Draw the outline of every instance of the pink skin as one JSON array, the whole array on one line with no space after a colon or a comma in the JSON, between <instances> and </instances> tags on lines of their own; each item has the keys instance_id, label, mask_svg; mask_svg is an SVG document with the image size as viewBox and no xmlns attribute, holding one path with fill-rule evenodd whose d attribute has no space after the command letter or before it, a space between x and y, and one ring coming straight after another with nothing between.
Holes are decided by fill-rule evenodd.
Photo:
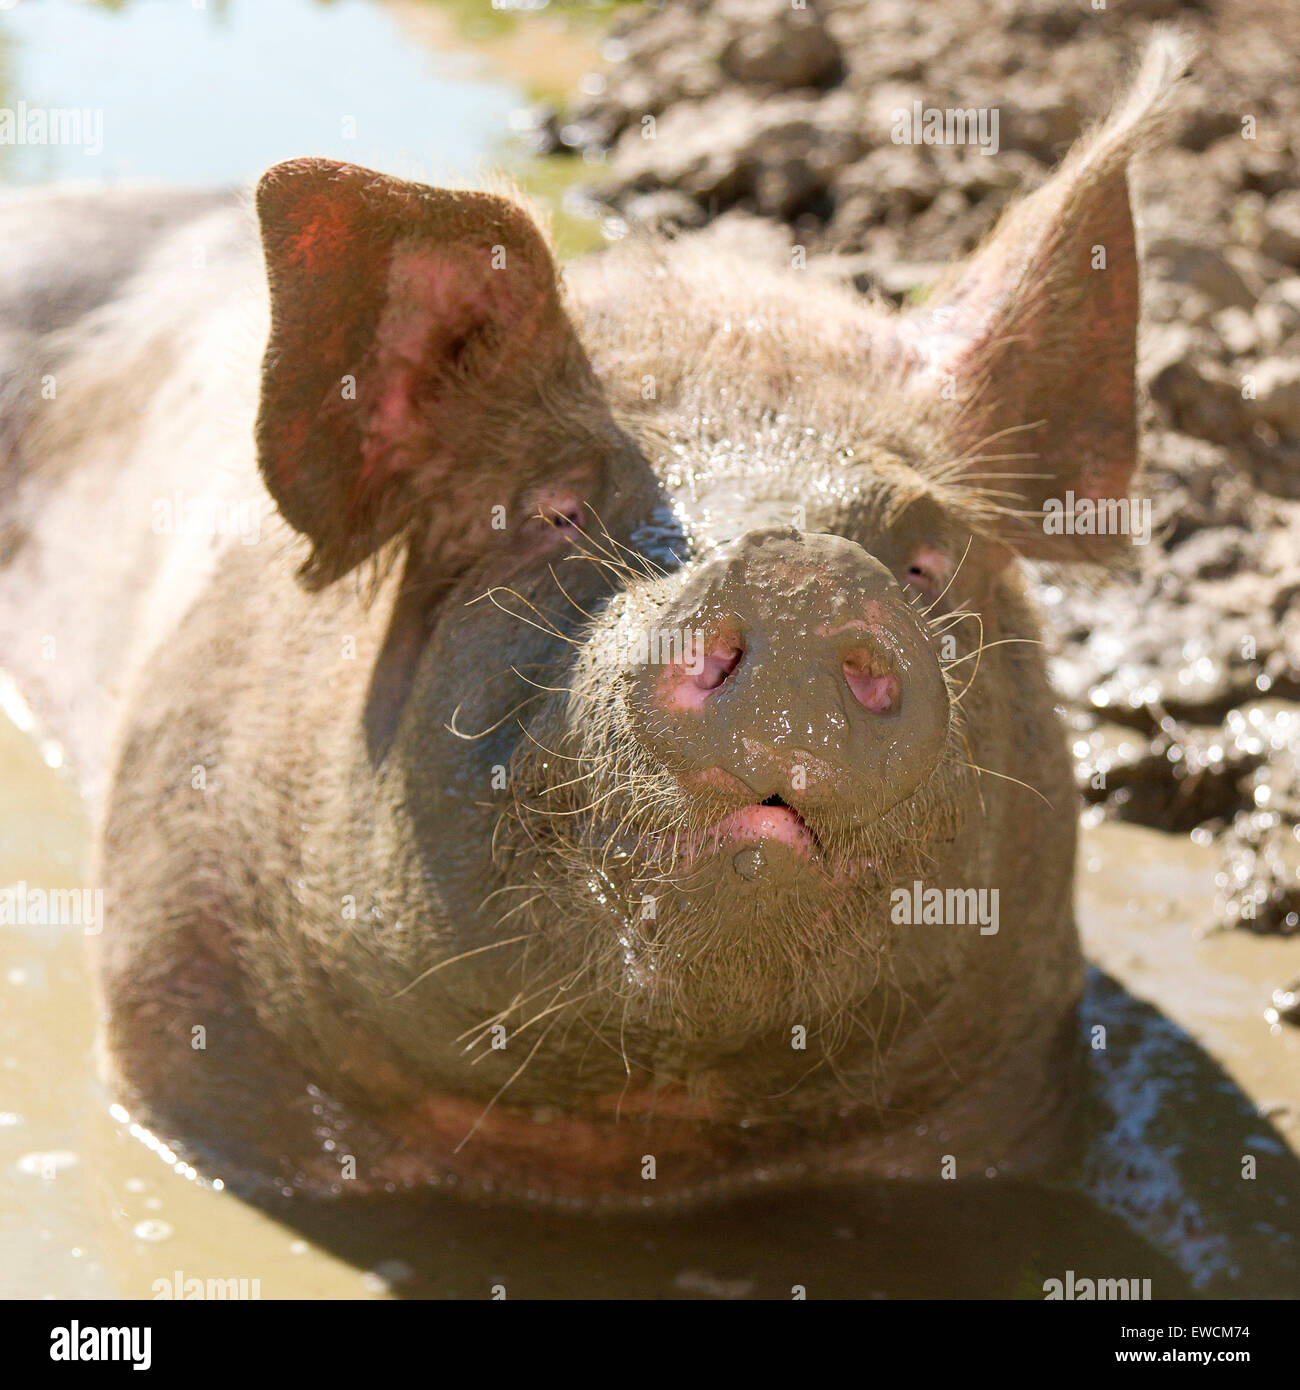
<instances>
[{"instance_id":1,"label":"pink skin","mask_svg":"<svg viewBox=\"0 0 1300 1390\"><path fill-rule=\"evenodd\" d=\"M686 871L702 854L717 853L722 847L766 840L773 840L810 863L820 856L820 846L797 810L792 806L776 807L750 803L730 812L703 833L677 839L673 846L681 868ZM689 790L708 788L726 793L744 793L744 784L721 768L713 767L694 774L682 783ZM869 857L838 866L830 879L836 885L849 886L874 868ZM811 782L816 771L805 764Z\"/></svg>"},{"instance_id":2,"label":"pink skin","mask_svg":"<svg viewBox=\"0 0 1300 1390\"><path fill-rule=\"evenodd\" d=\"M921 546L914 554L908 570L906 583L932 597L937 596L948 582L951 568L949 558L943 551L931 546Z\"/></svg>"},{"instance_id":3,"label":"pink skin","mask_svg":"<svg viewBox=\"0 0 1300 1390\"><path fill-rule=\"evenodd\" d=\"M737 643L727 638L722 638L714 642L704 658L699 673L691 673L682 662L666 666L657 683L657 699L667 707L697 712L702 711L710 694L724 683L741 659L743 651Z\"/></svg>"},{"instance_id":4,"label":"pink skin","mask_svg":"<svg viewBox=\"0 0 1300 1390\"><path fill-rule=\"evenodd\" d=\"M396 251L389 269L387 301L375 335L377 363L373 378L381 384L370 404L362 452L362 484L379 486L388 475L413 466L402 446L414 430L419 411L419 384L427 376L428 364L444 355L448 346L511 307L505 282L488 270L485 252L479 272L481 288L473 284L461 265L445 254L407 248Z\"/></svg>"},{"instance_id":5,"label":"pink skin","mask_svg":"<svg viewBox=\"0 0 1300 1390\"><path fill-rule=\"evenodd\" d=\"M546 523L565 540L572 539L581 533L585 523L585 510L582 501L574 491L562 489L544 489L535 500L529 511L530 518Z\"/></svg>"},{"instance_id":6,"label":"pink skin","mask_svg":"<svg viewBox=\"0 0 1300 1390\"><path fill-rule=\"evenodd\" d=\"M811 858L816 850L816 842L799 814L788 806L775 807L751 804L731 814L716 824L707 834L714 845L724 842L735 843L768 839L783 845L802 857Z\"/></svg>"},{"instance_id":7,"label":"pink skin","mask_svg":"<svg viewBox=\"0 0 1300 1390\"><path fill-rule=\"evenodd\" d=\"M851 691L862 706L872 713L887 713L897 709L901 694L901 686L897 676L888 673L872 674L873 659L871 650L865 647L846 653L842 665L843 674ZM881 635L885 629L881 606L873 602L865 606L866 617L845 622L833 628L823 625L816 630L820 636L833 637L847 631L862 631L875 635Z\"/></svg>"},{"instance_id":8,"label":"pink skin","mask_svg":"<svg viewBox=\"0 0 1300 1390\"><path fill-rule=\"evenodd\" d=\"M884 627L885 614L880 604L873 601L864 606L862 618L851 619L834 627L823 624L817 627L816 631L819 636L832 637L846 631L863 631L878 635Z\"/></svg>"},{"instance_id":9,"label":"pink skin","mask_svg":"<svg viewBox=\"0 0 1300 1390\"><path fill-rule=\"evenodd\" d=\"M847 684L857 700L869 712L883 714L897 709L901 693L901 687L897 677L891 674L873 675L862 667L870 662L868 653L850 653L842 666Z\"/></svg>"},{"instance_id":10,"label":"pink skin","mask_svg":"<svg viewBox=\"0 0 1300 1390\"><path fill-rule=\"evenodd\" d=\"M742 741L742 746L751 757L761 757L784 764L787 778L792 788L792 799L798 799L793 796L794 768L802 769L804 789L815 787L820 782L833 781L834 774L830 765L805 750L794 751L784 754L746 736Z\"/></svg>"},{"instance_id":11,"label":"pink skin","mask_svg":"<svg viewBox=\"0 0 1300 1390\"><path fill-rule=\"evenodd\" d=\"M665 707L701 713L711 693L722 686L743 657L743 648L731 637L721 637L714 642L704 658L699 672L690 672L680 663L666 667L658 682L657 697ZM847 685L859 703L870 712L884 714L897 709L901 695L901 686L897 676L888 673L874 674L871 669L873 662L871 650L864 648L846 653L842 667ZM859 630L878 635L884 627L880 605L872 603L867 605L867 618L850 620L832 629L824 626L817 628L818 635L832 637L842 632Z\"/></svg>"},{"instance_id":12,"label":"pink skin","mask_svg":"<svg viewBox=\"0 0 1300 1390\"><path fill-rule=\"evenodd\" d=\"M817 843L796 809L787 806L777 807L751 803L730 812L703 833L680 837L673 844L683 868L687 868L702 853L716 852L721 846L770 839L782 844L805 859L812 859L818 851ZM708 788L729 794L746 793L745 785L722 768L712 766L682 780L687 791Z\"/></svg>"},{"instance_id":13,"label":"pink skin","mask_svg":"<svg viewBox=\"0 0 1300 1390\"><path fill-rule=\"evenodd\" d=\"M748 843L775 842L809 863L816 861L821 853L817 840L796 809L788 806L768 806L752 803L728 814L703 833L677 839L674 846L680 868L685 872L701 856ZM873 861L867 857L839 864L830 875L831 884L843 887L852 886L873 869Z\"/></svg>"},{"instance_id":14,"label":"pink skin","mask_svg":"<svg viewBox=\"0 0 1300 1390\"><path fill-rule=\"evenodd\" d=\"M797 811L787 806L766 806L753 802L728 814L704 832L675 838L673 849L681 869L686 870L701 856L717 852L723 847L771 840L782 845L801 858L811 861L819 853L816 840Z\"/></svg>"},{"instance_id":15,"label":"pink skin","mask_svg":"<svg viewBox=\"0 0 1300 1390\"><path fill-rule=\"evenodd\" d=\"M519 564L531 563L536 557L565 547L581 535L586 525L586 509L580 493L573 488L561 485L541 488L525 500L522 513L530 524L524 532L528 542L527 548L519 551Z\"/></svg>"}]
</instances>

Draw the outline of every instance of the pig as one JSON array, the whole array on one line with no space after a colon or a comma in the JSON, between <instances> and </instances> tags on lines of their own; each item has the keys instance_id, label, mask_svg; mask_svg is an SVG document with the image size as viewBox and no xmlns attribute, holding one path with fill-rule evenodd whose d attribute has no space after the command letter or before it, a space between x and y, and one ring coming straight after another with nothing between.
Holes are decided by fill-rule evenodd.
<instances>
[{"instance_id":1,"label":"pig","mask_svg":"<svg viewBox=\"0 0 1300 1390\"><path fill-rule=\"evenodd\" d=\"M1135 349L1140 289L1128 165L1162 135L1186 55L1177 38L1155 39L1125 101L920 305L900 314L797 267L741 256L722 236L636 237L560 269L536 214L509 193L430 188L319 157L274 166L255 193L259 241L240 201L219 195L55 194L10 203L9 338L0 652L82 775L98 821L105 928L93 941L106 1072L122 1113L204 1172L242 1190L349 1196L431 1188L587 1209L681 1205L828 1179L966 1178L1051 1172L1074 1126L1083 968L1072 909L1076 798L1024 562L1105 563L1125 541L1045 526L1051 503L1126 499L1136 465ZM76 227L77 256L49 255Z\"/></svg>"}]
</instances>

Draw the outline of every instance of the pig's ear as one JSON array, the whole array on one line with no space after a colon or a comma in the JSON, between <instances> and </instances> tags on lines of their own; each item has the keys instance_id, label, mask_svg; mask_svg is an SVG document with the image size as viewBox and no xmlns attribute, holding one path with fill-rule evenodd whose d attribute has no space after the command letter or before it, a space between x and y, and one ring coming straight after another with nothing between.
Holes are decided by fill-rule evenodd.
<instances>
[{"instance_id":1,"label":"pig's ear","mask_svg":"<svg viewBox=\"0 0 1300 1390\"><path fill-rule=\"evenodd\" d=\"M1135 390L1136 341L1139 307L1137 254L1127 183L1129 159L1160 137L1170 107L1170 92L1187 62L1186 44L1168 34L1153 42L1128 99L1092 137L1080 143L1050 181L1011 210L988 240L918 314L900 323L911 384L938 398L947 445L972 486L988 488L990 502L1001 508L1001 536L1022 553L1064 559L1104 555L1107 539L1046 534L1044 506L1072 491L1076 500L1126 497L1135 465L1137 424Z\"/></svg>"},{"instance_id":2,"label":"pig's ear","mask_svg":"<svg viewBox=\"0 0 1300 1390\"><path fill-rule=\"evenodd\" d=\"M301 578L316 589L351 570L398 533L416 528L435 560L444 548L449 567L473 552L466 533L479 527L495 502L512 500L519 483L505 455L483 443L515 434L530 400L550 389L557 375L585 364L559 300L555 265L531 217L509 200L489 193L432 189L329 160L301 159L275 166L263 177L256 194L271 296L271 328L264 363L257 440L262 476L286 520L313 543Z\"/></svg>"}]
</instances>

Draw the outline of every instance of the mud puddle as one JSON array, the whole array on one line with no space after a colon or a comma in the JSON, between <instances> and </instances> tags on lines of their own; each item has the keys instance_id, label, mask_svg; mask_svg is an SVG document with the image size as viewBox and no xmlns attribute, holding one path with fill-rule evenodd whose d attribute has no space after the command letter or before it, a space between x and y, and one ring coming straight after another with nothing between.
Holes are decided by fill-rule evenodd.
<instances>
[{"instance_id":1,"label":"mud puddle","mask_svg":"<svg viewBox=\"0 0 1300 1390\"><path fill-rule=\"evenodd\" d=\"M1042 1283L1069 1270L1094 1277L1151 1278L1155 1298L1202 1292L1248 1292L1255 1276L1281 1294L1288 1278L1287 1228L1295 1231L1295 1152L1300 1134L1300 1030L1267 1019L1270 981L1300 972L1300 941L1211 932L1214 852L1143 827L1109 823L1085 830L1080 871L1081 924L1089 953L1098 966L1084 1011L1085 1035L1100 1022L1111 1032L1095 1084L1120 1113L1087 1158L1086 1194L1000 1184L902 1193L868 1189L754 1199L719 1211L677 1218L580 1220L546 1213L481 1208L440 1199L260 1211L195 1179L176 1160L115 1120L94 1073L92 1002L79 929L5 926L0 935L0 1215L8 1257L0 1270L0 1296L151 1297L212 1286L268 1298L541 1297L791 1298L802 1288L809 1297L1042 1297ZM33 738L5 720L0 721L0 882L72 888L83 883L88 832L76 795ZM1249 1149L1259 1164L1246 1201L1241 1158ZM1163 1251L1142 1239L1143 1223L1162 1234Z\"/></svg>"}]
</instances>

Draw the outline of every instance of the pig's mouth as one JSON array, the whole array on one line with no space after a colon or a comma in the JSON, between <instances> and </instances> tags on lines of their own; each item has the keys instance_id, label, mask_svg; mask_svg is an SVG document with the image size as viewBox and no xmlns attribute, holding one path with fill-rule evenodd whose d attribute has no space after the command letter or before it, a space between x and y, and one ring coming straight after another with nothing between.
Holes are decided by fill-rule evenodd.
<instances>
[{"instance_id":1,"label":"pig's mouth","mask_svg":"<svg viewBox=\"0 0 1300 1390\"><path fill-rule=\"evenodd\" d=\"M823 878L829 885L844 886L875 878L875 864L871 855L839 853L799 811L778 795L726 811L703 829L656 836L641 844L653 865L674 875L688 875L711 864L729 864L737 886L770 884L772 871L780 869L798 876L803 869Z\"/></svg>"},{"instance_id":2,"label":"pig's mouth","mask_svg":"<svg viewBox=\"0 0 1300 1390\"><path fill-rule=\"evenodd\" d=\"M704 843L716 848L734 844L770 842L782 846L799 857L810 860L821 855L821 846L815 833L808 825L800 813L776 795L762 802L744 806L717 821L702 837Z\"/></svg>"}]
</instances>

